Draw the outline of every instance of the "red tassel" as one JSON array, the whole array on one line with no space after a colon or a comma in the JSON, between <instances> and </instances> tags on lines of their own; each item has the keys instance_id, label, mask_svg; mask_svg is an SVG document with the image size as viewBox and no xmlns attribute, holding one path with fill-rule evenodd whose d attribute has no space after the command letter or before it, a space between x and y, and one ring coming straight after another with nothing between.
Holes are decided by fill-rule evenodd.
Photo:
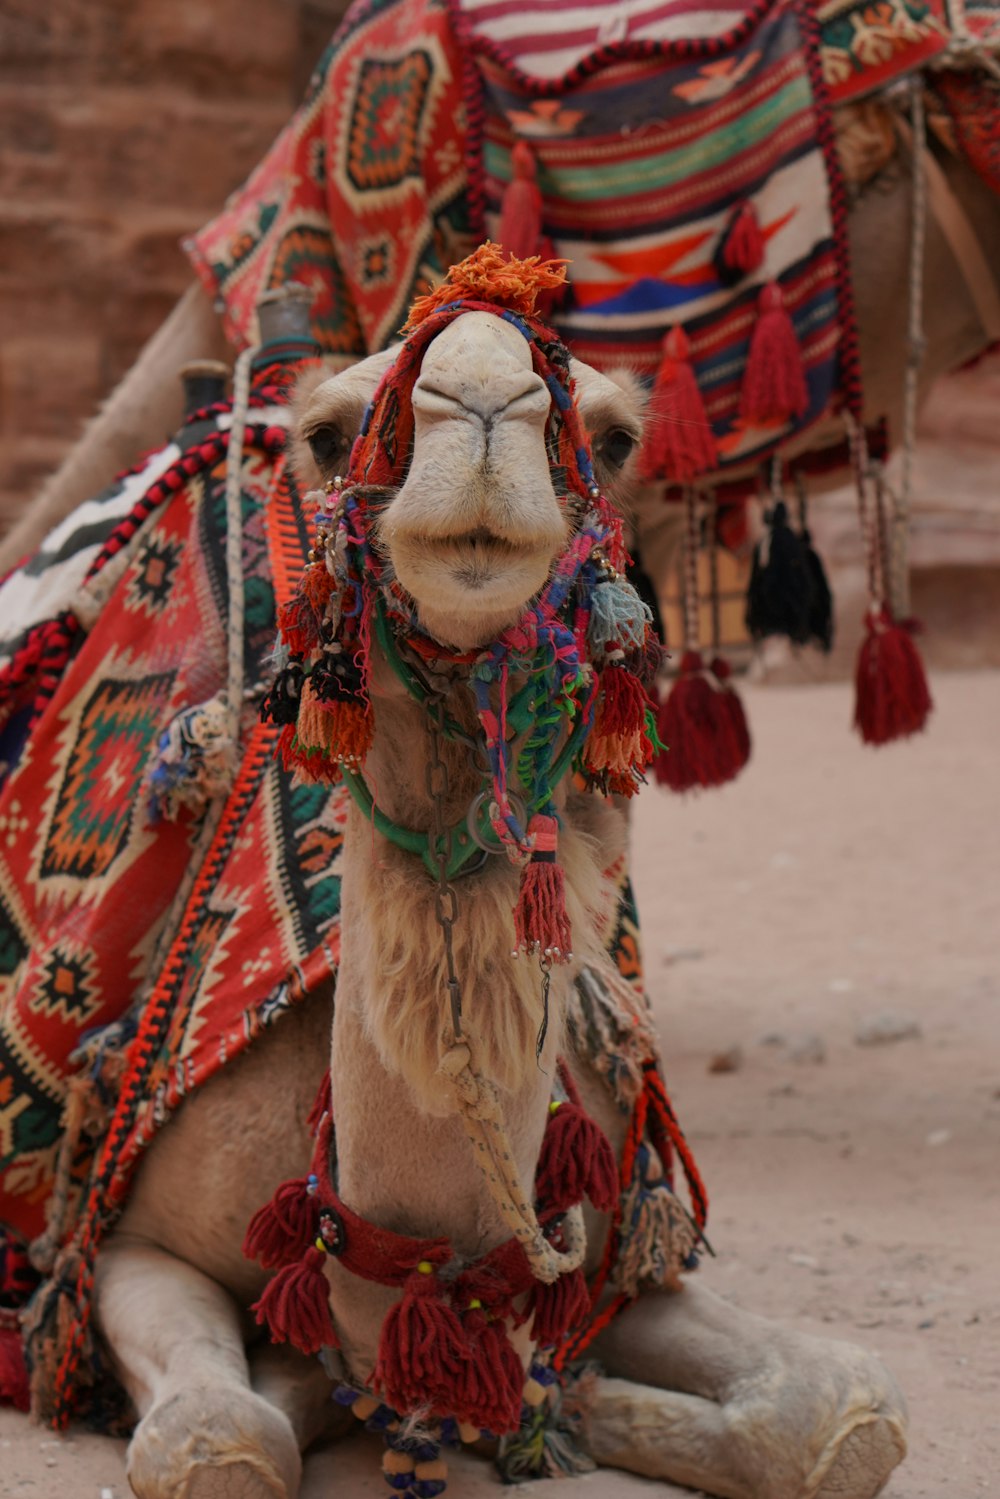
<instances>
[{"instance_id":1,"label":"red tassel","mask_svg":"<svg viewBox=\"0 0 1000 1499\"><path fill-rule=\"evenodd\" d=\"M607 1212L614 1207L618 1194L618 1170L614 1152L605 1134L582 1107L572 1102L550 1104L551 1112L543 1140L535 1177L536 1195L546 1208L560 1213L588 1198L598 1211Z\"/></svg>"},{"instance_id":2,"label":"red tassel","mask_svg":"<svg viewBox=\"0 0 1000 1499\"><path fill-rule=\"evenodd\" d=\"M657 725L659 738L667 747L656 759L656 780L676 791L686 791L698 786L718 786L734 778L745 763L731 708L726 701L728 694L713 686L705 673L701 655L687 650L682 658L680 674L661 706Z\"/></svg>"},{"instance_id":3,"label":"red tassel","mask_svg":"<svg viewBox=\"0 0 1000 1499\"><path fill-rule=\"evenodd\" d=\"M933 705L922 661L913 637L914 622L895 622L887 608L869 612L866 622L867 634L861 646L857 663L855 725L865 743L879 745L917 733L923 729Z\"/></svg>"},{"instance_id":4,"label":"red tassel","mask_svg":"<svg viewBox=\"0 0 1000 1499\"><path fill-rule=\"evenodd\" d=\"M539 254L540 250L542 214L542 195L537 183L537 169L533 150L524 140L515 142L512 154L513 175L503 192L499 228L499 238L502 248L513 258L522 259Z\"/></svg>"},{"instance_id":5,"label":"red tassel","mask_svg":"<svg viewBox=\"0 0 1000 1499\"><path fill-rule=\"evenodd\" d=\"M28 1375L24 1357L21 1337L19 1329L0 1329L0 1405L9 1404L19 1411L26 1412L30 1410L30 1395Z\"/></svg>"},{"instance_id":6,"label":"red tassel","mask_svg":"<svg viewBox=\"0 0 1000 1499\"><path fill-rule=\"evenodd\" d=\"M638 679L622 665L610 664L601 672L601 690L595 718L584 748L584 766L592 774L610 773L616 782L614 789L630 795L639 788L634 771L641 771L653 759L654 747L647 731L646 714L652 704Z\"/></svg>"},{"instance_id":7,"label":"red tassel","mask_svg":"<svg viewBox=\"0 0 1000 1499\"><path fill-rule=\"evenodd\" d=\"M461 1393L472 1355L468 1337L456 1310L444 1299L444 1289L432 1265L425 1261L406 1279L402 1297L388 1312L382 1325L372 1387L384 1396L385 1402L401 1414L421 1405L430 1405L437 1414L454 1414L461 1403Z\"/></svg>"},{"instance_id":8,"label":"red tassel","mask_svg":"<svg viewBox=\"0 0 1000 1499\"><path fill-rule=\"evenodd\" d=\"M318 1212L315 1197L308 1192L307 1178L291 1179L279 1186L271 1200L254 1214L244 1238L243 1253L247 1258L257 1261L267 1270L294 1264L301 1256L304 1245L312 1243L318 1232Z\"/></svg>"},{"instance_id":9,"label":"red tassel","mask_svg":"<svg viewBox=\"0 0 1000 1499\"><path fill-rule=\"evenodd\" d=\"M751 752L751 740L745 712L742 702L732 683L732 667L722 656L715 656L710 665L710 670L719 683L719 691L731 721L734 742L738 750L739 770L748 762Z\"/></svg>"},{"instance_id":10,"label":"red tassel","mask_svg":"<svg viewBox=\"0 0 1000 1499\"><path fill-rule=\"evenodd\" d=\"M750 425L773 422L785 422L806 412L809 399L801 353L793 325L784 303L782 292L777 283L770 283L762 289L758 301L758 315L752 337L742 386L740 416Z\"/></svg>"},{"instance_id":11,"label":"red tassel","mask_svg":"<svg viewBox=\"0 0 1000 1499\"><path fill-rule=\"evenodd\" d=\"M552 1284L538 1282L532 1291L531 1306L533 1317L531 1335L537 1345L543 1348L558 1342L569 1332L583 1324L588 1318L591 1307L586 1281L581 1268L561 1274Z\"/></svg>"},{"instance_id":12,"label":"red tassel","mask_svg":"<svg viewBox=\"0 0 1000 1499\"><path fill-rule=\"evenodd\" d=\"M341 768L338 762L332 759L317 746L303 745L299 739L294 724L287 724L282 728L277 747L285 769L296 771L306 780L313 783L336 784L341 775Z\"/></svg>"},{"instance_id":13,"label":"red tassel","mask_svg":"<svg viewBox=\"0 0 1000 1499\"><path fill-rule=\"evenodd\" d=\"M509 1340L503 1320L490 1317L475 1301L465 1317L465 1325L470 1338L471 1358L454 1414L496 1435L517 1430L520 1422L525 1373L521 1361Z\"/></svg>"},{"instance_id":14,"label":"red tassel","mask_svg":"<svg viewBox=\"0 0 1000 1499\"><path fill-rule=\"evenodd\" d=\"M528 954L539 952L557 963L571 960L571 928L565 902L565 875L557 860L558 821L553 817L536 813L530 820L527 831L534 839L534 850L522 873L518 900L514 910L514 917L517 948Z\"/></svg>"},{"instance_id":15,"label":"red tassel","mask_svg":"<svg viewBox=\"0 0 1000 1499\"><path fill-rule=\"evenodd\" d=\"M716 256L716 265L725 280L735 281L759 268L763 264L765 245L753 201L747 200L732 214L720 240Z\"/></svg>"},{"instance_id":16,"label":"red tassel","mask_svg":"<svg viewBox=\"0 0 1000 1499\"><path fill-rule=\"evenodd\" d=\"M640 476L647 481L665 480L685 483L717 466L717 448L689 356L689 341L680 325L670 328L663 341L663 356L647 411L645 438L639 461Z\"/></svg>"},{"instance_id":17,"label":"red tassel","mask_svg":"<svg viewBox=\"0 0 1000 1499\"><path fill-rule=\"evenodd\" d=\"M322 642L319 620L305 591L301 589L278 609L278 624L283 642L294 655L307 655Z\"/></svg>"},{"instance_id":18,"label":"red tassel","mask_svg":"<svg viewBox=\"0 0 1000 1499\"><path fill-rule=\"evenodd\" d=\"M268 1324L272 1342L288 1342L307 1355L317 1354L324 1346L339 1346L329 1306L329 1286L323 1271L327 1253L314 1245L294 1264L285 1267L274 1276L253 1308L258 1325Z\"/></svg>"}]
</instances>

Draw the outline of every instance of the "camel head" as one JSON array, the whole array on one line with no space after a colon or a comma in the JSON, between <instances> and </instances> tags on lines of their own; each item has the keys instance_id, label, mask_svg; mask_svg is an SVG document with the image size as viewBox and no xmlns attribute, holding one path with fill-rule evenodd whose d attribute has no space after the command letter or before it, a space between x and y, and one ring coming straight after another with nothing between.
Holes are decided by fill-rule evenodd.
<instances>
[{"instance_id":1,"label":"camel head","mask_svg":"<svg viewBox=\"0 0 1000 1499\"><path fill-rule=\"evenodd\" d=\"M586 496L568 489L553 438L553 395L533 359L532 346L518 327L493 312L470 310L447 322L424 347L410 395L412 439L399 479L380 497L373 518L372 545L415 605L420 628L443 644L463 650L488 642L514 622L545 583L587 505ZM367 407L396 365L399 348L375 355L331 378L315 379L299 393L299 471L303 480L328 482L344 474ZM640 401L627 376L617 382L571 360L571 389L592 449L596 486L608 494L624 482L640 435Z\"/></svg>"}]
</instances>

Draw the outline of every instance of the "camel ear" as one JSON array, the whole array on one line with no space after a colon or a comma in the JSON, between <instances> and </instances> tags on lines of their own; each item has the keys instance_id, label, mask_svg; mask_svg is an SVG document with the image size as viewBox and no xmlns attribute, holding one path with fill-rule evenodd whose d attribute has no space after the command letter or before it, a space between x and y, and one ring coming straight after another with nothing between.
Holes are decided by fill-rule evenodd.
<instances>
[{"instance_id":1,"label":"camel ear","mask_svg":"<svg viewBox=\"0 0 1000 1499\"><path fill-rule=\"evenodd\" d=\"M306 370L298 381L292 403L293 418L292 463L296 477L303 490L317 487L337 475L346 473L354 441L360 429L365 412L383 375L395 358L396 348L378 353L345 368L326 364Z\"/></svg>"}]
</instances>

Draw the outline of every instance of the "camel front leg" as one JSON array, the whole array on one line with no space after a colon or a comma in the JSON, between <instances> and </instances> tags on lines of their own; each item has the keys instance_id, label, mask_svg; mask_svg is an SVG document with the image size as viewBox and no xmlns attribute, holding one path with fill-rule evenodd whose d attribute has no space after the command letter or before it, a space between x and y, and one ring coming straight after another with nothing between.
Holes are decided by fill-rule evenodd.
<instances>
[{"instance_id":1,"label":"camel front leg","mask_svg":"<svg viewBox=\"0 0 1000 1499\"><path fill-rule=\"evenodd\" d=\"M597 1462L700 1488L723 1499L874 1499L906 1452L906 1408L895 1381L879 1360L856 1346L799 1333L742 1311L690 1281L677 1293L647 1293L621 1314L594 1347L610 1378L599 1378L581 1392L586 1442Z\"/></svg>"},{"instance_id":2,"label":"camel front leg","mask_svg":"<svg viewBox=\"0 0 1000 1499\"><path fill-rule=\"evenodd\" d=\"M138 1499L296 1499L301 1473L299 1445L289 1416L251 1388L239 1312L235 1301L217 1282L161 1248L116 1235L101 1252L97 1260L96 1305L98 1325L112 1353L119 1377L141 1416L127 1454L127 1476Z\"/></svg>"}]
</instances>

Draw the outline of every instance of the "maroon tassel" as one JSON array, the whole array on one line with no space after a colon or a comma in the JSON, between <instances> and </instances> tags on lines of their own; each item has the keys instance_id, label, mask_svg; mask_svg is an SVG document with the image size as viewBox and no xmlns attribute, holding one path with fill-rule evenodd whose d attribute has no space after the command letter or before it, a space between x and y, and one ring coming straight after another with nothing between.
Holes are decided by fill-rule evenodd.
<instances>
[{"instance_id":1,"label":"maroon tassel","mask_svg":"<svg viewBox=\"0 0 1000 1499\"><path fill-rule=\"evenodd\" d=\"M739 770L748 762L751 752L751 740L745 712L742 702L732 682L732 667L722 656L715 656L710 665L710 670L719 683L719 689L723 702L731 721L734 742L738 750Z\"/></svg>"},{"instance_id":2,"label":"maroon tassel","mask_svg":"<svg viewBox=\"0 0 1000 1499\"><path fill-rule=\"evenodd\" d=\"M618 1171L614 1152L604 1132L580 1105L571 1101L550 1104L551 1112L543 1140L535 1177L536 1198L547 1208L561 1214L587 1197L598 1211L607 1212L614 1207L618 1194Z\"/></svg>"},{"instance_id":3,"label":"maroon tassel","mask_svg":"<svg viewBox=\"0 0 1000 1499\"><path fill-rule=\"evenodd\" d=\"M859 652L856 671L856 694L855 725L865 743L879 745L917 733L923 729L933 705L921 657L913 639L914 621L895 622L887 608L869 611L866 621L867 633Z\"/></svg>"},{"instance_id":4,"label":"maroon tassel","mask_svg":"<svg viewBox=\"0 0 1000 1499\"><path fill-rule=\"evenodd\" d=\"M519 1428L525 1377L524 1367L509 1339L502 1319L489 1317L478 1301L474 1301L465 1317L465 1325L470 1338L471 1358L454 1412L459 1417L498 1436Z\"/></svg>"},{"instance_id":5,"label":"maroon tassel","mask_svg":"<svg viewBox=\"0 0 1000 1499\"><path fill-rule=\"evenodd\" d=\"M785 306L780 286L773 282L763 287L758 300L758 315L752 337L742 386L740 416L749 425L783 422L802 415L807 410L809 398L801 352L791 319Z\"/></svg>"},{"instance_id":6,"label":"maroon tassel","mask_svg":"<svg viewBox=\"0 0 1000 1499\"><path fill-rule=\"evenodd\" d=\"M759 268L764 260L765 244L755 208L751 200L745 200L732 214L717 247L715 258L716 267L722 279L731 284Z\"/></svg>"},{"instance_id":7,"label":"maroon tassel","mask_svg":"<svg viewBox=\"0 0 1000 1499\"><path fill-rule=\"evenodd\" d=\"M731 708L727 704L729 689L721 691L708 680L700 653L688 650L682 657L680 674L661 705L657 724L658 736L667 748L657 758L655 768L657 781L679 792L695 788L721 785L734 778L745 763Z\"/></svg>"},{"instance_id":8,"label":"maroon tassel","mask_svg":"<svg viewBox=\"0 0 1000 1499\"><path fill-rule=\"evenodd\" d=\"M532 1290L531 1307L533 1318L531 1335L537 1345L544 1348L558 1342L569 1332L583 1324L589 1316L591 1305L585 1278L581 1268L561 1274L552 1284L538 1282Z\"/></svg>"},{"instance_id":9,"label":"maroon tassel","mask_svg":"<svg viewBox=\"0 0 1000 1499\"><path fill-rule=\"evenodd\" d=\"M517 948L530 955L537 952L558 963L571 960L571 928L566 908L564 872L557 861L558 822L555 817L535 813L530 820L527 831L534 840L533 852L522 872L519 894L514 913Z\"/></svg>"},{"instance_id":10,"label":"maroon tassel","mask_svg":"<svg viewBox=\"0 0 1000 1499\"><path fill-rule=\"evenodd\" d=\"M323 1271L326 1255L325 1251L313 1246L294 1264L281 1269L271 1280L253 1309L258 1325L268 1324L272 1342L288 1342L307 1355L314 1355L326 1346L339 1346L329 1306L329 1286Z\"/></svg>"},{"instance_id":11,"label":"maroon tassel","mask_svg":"<svg viewBox=\"0 0 1000 1499\"><path fill-rule=\"evenodd\" d=\"M383 1322L372 1386L395 1411L404 1412L428 1403L438 1414L455 1414L461 1402L461 1391L472 1355L466 1330L454 1308L444 1299L444 1289L432 1265L424 1260L405 1282L402 1298L390 1308Z\"/></svg>"},{"instance_id":12,"label":"maroon tassel","mask_svg":"<svg viewBox=\"0 0 1000 1499\"><path fill-rule=\"evenodd\" d=\"M663 338L663 355L647 410L644 441L639 460L640 476L647 481L665 480L685 483L717 466L716 444L689 356L690 346L683 328L677 324Z\"/></svg>"},{"instance_id":13,"label":"maroon tassel","mask_svg":"<svg viewBox=\"0 0 1000 1499\"><path fill-rule=\"evenodd\" d=\"M9 1404L19 1411L28 1412L30 1408L30 1390L20 1331L16 1328L2 1328L0 1332L0 1405Z\"/></svg>"},{"instance_id":14,"label":"maroon tassel","mask_svg":"<svg viewBox=\"0 0 1000 1499\"><path fill-rule=\"evenodd\" d=\"M311 1244L318 1232L318 1212L315 1197L309 1193L307 1178L291 1179L279 1186L271 1200L254 1214L244 1238L243 1253L247 1258L257 1261L267 1270L292 1265L301 1257L304 1245Z\"/></svg>"}]
</instances>

